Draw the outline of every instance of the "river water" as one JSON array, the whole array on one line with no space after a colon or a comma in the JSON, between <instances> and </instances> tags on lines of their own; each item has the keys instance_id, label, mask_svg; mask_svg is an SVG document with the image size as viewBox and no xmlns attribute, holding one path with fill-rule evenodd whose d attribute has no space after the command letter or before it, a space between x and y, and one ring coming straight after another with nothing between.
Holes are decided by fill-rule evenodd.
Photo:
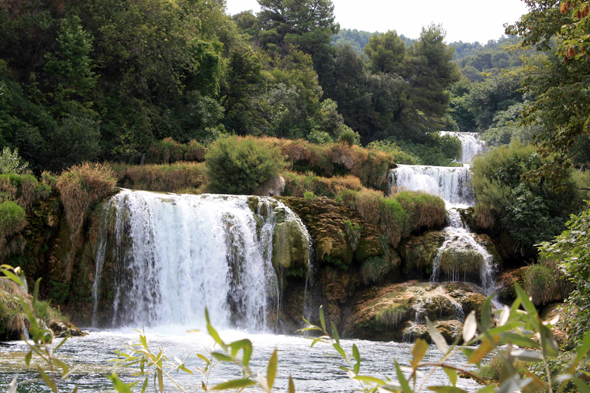
<instances>
[{"instance_id":1,"label":"river water","mask_svg":"<svg viewBox=\"0 0 590 393\"><path fill-rule=\"evenodd\" d=\"M358 382L352 380L338 367L346 364L328 344L318 344L310 349L311 340L303 337L259 333L253 334L242 331L228 330L221 332L221 338L228 342L248 337L253 343L254 349L251 365L252 369L266 375L266 366L272 352L276 347L278 351L279 365L275 389L278 393L287 391L288 376L292 374L297 392L352 392L358 387ZM60 385L60 391L71 392L76 384L79 392L112 391L111 382L105 377L113 371L113 367L107 361L116 357L113 351L121 349L125 342L139 342L138 332L132 329L103 330L91 329L89 336L70 339L59 351L60 358L70 365L78 368L67 384ZM156 353L161 346L169 359L189 357L186 363L188 368L204 367L205 363L196 357L197 352L208 357L208 349L213 348L213 340L203 332L187 333L184 326L161 326L146 331L149 346ZM353 342L358 346L362 359L361 374L396 380L393 359L397 359L402 366L409 366L412 345L407 343L377 342L358 340L342 340L343 347L350 355ZM19 392L46 392L48 388L39 382L22 385L23 381L36 378L38 374L24 369L25 342L15 342L8 347L0 347L0 389L4 389L15 374L19 374ZM235 366L219 365L211 374L208 385L213 385L240 376L239 370ZM173 373L178 382L189 392L202 391L201 384L202 378L196 370L194 376L183 373ZM439 369L428 381L427 386L448 384L448 377ZM458 386L468 391L475 391L479 385L472 380L459 378ZM436 362L442 354L432 345L425 356L424 362ZM461 353L447 362L459 366L465 365L465 359ZM129 372L118 371L119 375L126 383L134 381ZM165 391L179 391L167 381Z\"/></svg>"}]
</instances>

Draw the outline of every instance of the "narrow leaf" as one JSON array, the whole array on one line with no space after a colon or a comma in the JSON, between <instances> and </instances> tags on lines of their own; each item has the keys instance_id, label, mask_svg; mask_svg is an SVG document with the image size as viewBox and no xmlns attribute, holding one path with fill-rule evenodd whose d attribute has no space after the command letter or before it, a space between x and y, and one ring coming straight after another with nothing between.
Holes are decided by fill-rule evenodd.
<instances>
[{"instance_id":1,"label":"narrow leaf","mask_svg":"<svg viewBox=\"0 0 590 393\"><path fill-rule=\"evenodd\" d=\"M423 358L428 349L428 344L425 340L421 339L417 339L414 346L412 350L412 354L413 358L411 362L412 368L416 369L418 365Z\"/></svg>"},{"instance_id":2,"label":"narrow leaf","mask_svg":"<svg viewBox=\"0 0 590 393\"><path fill-rule=\"evenodd\" d=\"M291 375L289 376L288 393L295 393L296 391L295 387L294 382Z\"/></svg>"},{"instance_id":3,"label":"narrow leaf","mask_svg":"<svg viewBox=\"0 0 590 393\"><path fill-rule=\"evenodd\" d=\"M323 306L320 306L319 311L319 315L322 328L324 332L328 332L326 330L325 318L324 317Z\"/></svg>"},{"instance_id":4,"label":"narrow leaf","mask_svg":"<svg viewBox=\"0 0 590 393\"><path fill-rule=\"evenodd\" d=\"M443 367L443 371L447 374L452 385L452 386L456 386L457 380L457 371L454 369Z\"/></svg>"},{"instance_id":5,"label":"narrow leaf","mask_svg":"<svg viewBox=\"0 0 590 393\"><path fill-rule=\"evenodd\" d=\"M219 384L210 389L213 390L220 390L241 389L249 386L256 385L256 382L250 379L246 378L247 379L239 379L233 380Z\"/></svg>"},{"instance_id":6,"label":"narrow leaf","mask_svg":"<svg viewBox=\"0 0 590 393\"><path fill-rule=\"evenodd\" d=\"M440 351L444 354L448 353L449 347L444 337L441 334L434 326L427 316L426 318L427 326L430 335L433 341L437 346Z\"/></svg>"},{"instance_id":7,"label":"narrow leaf","mask_svg":"<svg viewBox=\"0 0 590 393\"><path fill-rule=\"evenodd\" d=\"M394 364L396 369L396 374L398 381L400 384L404 393L413 393L413 392L401 369L397 360L394 360Z\"/></svg>"},{"instance_id":8,"label":"narrow leaf","mask_svg":"<svg viewBox=\"0 0 590 393\"><path fill-rule=\"evenodd\" d=\"M333 337L338 344L339 344L339 340L340 341L337 329L334 323L332 322L331 321L331 325Z\"/></svg>"},{"instance_id":9,"label":"narrow leaf","mask_svg":"<svg viewBox=\"0 0 590 393\"><path fill-rule=\"evenodd\" d=\"M272 390L276 376L277 371L278 359L277 349L275 348L269 360L267 368L267 379L269 390Z\"/></svg>"},{"instance_id":10,"label":"narrow leaf","mask_svg":"<svg viewBox=\"0 0 590 393\"><path fill-rule=\"evenodd\" d=\"M475 311L472 311L468 316L465 321L463 328L463 339L465 343L469 342L475 335L477 330L477 322L476 315Z\"/></svg>"}]
</instances>

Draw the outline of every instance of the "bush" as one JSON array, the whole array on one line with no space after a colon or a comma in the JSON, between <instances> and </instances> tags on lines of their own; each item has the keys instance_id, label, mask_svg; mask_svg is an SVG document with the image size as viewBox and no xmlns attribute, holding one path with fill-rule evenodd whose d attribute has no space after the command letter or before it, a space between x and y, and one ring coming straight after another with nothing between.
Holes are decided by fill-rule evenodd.
<instances>
[{"instance_id":1,"label":"bush","mask_svg":"<svg viewBox=\"0 0 590 393\"><path fill-rule=\"evenodd\" d=\"M562 301L568 296L567 284L555 265L541 264L536 264L526 268L525 273L524 288L534 304L539 306L543 306L549 303L557 301Z\"/></svg>"},{"instance_id":2,"label":"bush","mask_svg":"<svg viewBox=\"0 0 590 393\"><path fill-rule=\"evenodd\" d=\"M146 164L169 164L181 161L194 161L201 162L205 160L206 148L195 140L193 140L187 144L181 144L175 141L171 138L165 138L164 140L158 141L151 144L147 150L146 159Z\"/></svg>"},{"instance_id":3,"label":"bush","mask_svg":"<svg viewBox=\"0 0 590 393\"><path fill-rule=\"evenodd\" d=\"M383 140L381 141L374 141L368 144L367 147L368 149L372 149L384 152L392 155L395 157L396 163L401 164L414 165L418 164L416 158L401 149L395 142L387 140Z\"/></svg>"},{"instance_id":4,"label":"bush","mask_svg":"<svg viewBox=\"0 0 590 393\"><path fill-rule=\"evenodd\" d=\"M13 200L26 209L31 209L33 202L37 199L44 199L51 194L51 188L47 185L43 183L39 183L36 178L32 175L2 174L4 175L0 175L0 201Z\"/></svg>"},{"instance_id":5,"label":"bush","mask_svg":"<svg viewBox=\"0 0 590 393\"><path fill-rule=\"evenodd\" d=\"M204 185L207 181L205 163L195 163L181 162L169 165L144 165L140 166L121 164L112 164L111 167L116 174L120 186L132 189L151 191L170 192L179 192L189 189L195 189Z\"/></svg>"},{"instance_id":6,"label":"bush","mask_svg":"<svg viewBox=\"0 0 590 393\"><path fill-rule=\"evenodd\" d=\"M250 194L262 184L271 178L276 177L284 166L284 161L278 148L265 146L250 138L229 137L217 140L212 146L206 155L206 164L210 181L209 186L213 192L233 194Z\"/></svg>"},{"instance_id":7,"label":"bush","mask_svg":"<svg viewBox=\"0 0 590 393\"><path fill-rule=\"evenodd\" d=\"M9 147L5 147L2 152L0 156L0 174L20 174L25 173L28 167L28 163L21 160L18 153L18 149L14 149L12 153Z\"/></svg>"},{"instance_id":8,"label":"bush","mask_svg":"<svg viewBox=\"0 0 590 393\"><path fill-rule=\"evenodd\" d=\"M402 206L409 214L408 225L404 232L404 238L412 232L420 230L424 228L429 229L440 227L444 225L446 214L445 202L440 198L430 194L422 192L402 191L393 195L392 198L399 202Z\"/></svg>"},{"instance_id":9,"label":"bush","mask_svg":"<svg viewBox=\"0 0 590 393\"><path fill-rule=\"evenodd\" d=\"M340 134L338 138L339 141L349 146L349 147L356 144L356 145L360 144L360 138L359 134L355 132L351 129L344 129Z\"/></svg>"},{"instance_id":10,"label":"bush","mask_svg":"<svg viewBox=\"0 0 590 393\"><path fill-rule=\"evenodd\" d=\"M62 173L58 180L57 187L59 191L61 200L64 206L66 218L71 230L71 238L74 244L79 235L88 214L92 206L104 198L113 194L117 181L114 171L109 166L100 164L85 163L77 165Z\"/></svg>"},{"instance_id":11,"label":"bush","mask_svg":"<svg viewBox=\"0 0 590 393\"><path fill-rule=\"evenodd\" d=\"M20 232L25 227L26 223L26 216L25 212L23 208L17 204L11 201L6 201L0 204L0 234L5 237L7 237L13 234Z\"/></svg>"},{"instance_id":12,"label":"bush","mask_svg":"<svg viewBox=\"0 0 590 393\"><path fill-rule=\"evenodd\" d=\"M507 146L501 146L490 151L486 154L475 158L471 169L472 173L471 180L476 200L476 223L485 229L501 225L503 230L507 231L524 253L535 254L534 245L551 239L562 231L570 213L580 212L581 206L581 195L571 176L563 180L567 187L559 193L551 189L542 181L527 182L521 178L526 172L540 168L547 160L537 155L535 147L518 142L514 142Z\"/></svg>"},{"instance_id":13,"label":"bush","mask_svg":"<svg viewBox=\"0 0 590 393\"><path fill-rule=\"evenodd\" d=\"M314 193L312 192L305 192L304 195L304 199L307 200L314 200L316 197Z\"/></svg>"}]
</instances>

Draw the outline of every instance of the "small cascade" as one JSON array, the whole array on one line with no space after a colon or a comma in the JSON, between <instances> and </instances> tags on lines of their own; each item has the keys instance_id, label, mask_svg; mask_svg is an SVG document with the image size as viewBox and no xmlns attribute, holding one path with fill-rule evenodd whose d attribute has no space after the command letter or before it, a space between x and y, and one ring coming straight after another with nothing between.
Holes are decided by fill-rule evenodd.
<instances>
[{"instance_id":1,"label":"small cascade","mask_svg":"<svg viewBox=\"0 0 590 393\"><path fill-rule=\"evenodd\" d=\"M94 289L95 307L94 320L97 324L97 310L102 297L112 297L112 326L150 326L168 324L188 324L192 326L202 326L206 306L213 324L220 327L233 327L264 331L277 317L280 303L279 266L273 265L273 246L276 242L276 228L287 223L295 226L306 248L310 243L310 236L298 217L286 206L273 198L215 195L179 195L123 190L105 206L105 213L96 258L96 275Z\"/></svg>"},{"instance_id":2,"label":"small cascade","mask_svg":"<svg viewBox=\"0 0 590 393\"><path fill-rule=\"evenodd\" d=\"M480 139L480 133L464 132L440 131L439 135L443 136L446 135L458 137L462 144L462 157L460 162L465 163L471 162L474 156L481 153L485 150L485 142Z\"/></svg>"},{"instance_id":3,"label":"small cascade","mask_svg":"<svg viewBox=\"0 0 590 393\"><path fill-rule=\"evenodd\" d=\"M30 335L28 330L24 321L22 323L22 333L23 337L27 340L30 339Z\"/></svg>"},{"instance_id":4,"label":"small cascade","mask_svg":"<svg viewBox=\"0 0 590 393\"><path fill-rule=\"evenodd\" d=\"M459 213L455 208L448 210L448 226L444 228L445 236L445 241L439 249L434 261L431 282L448 281L455 281L474 282L479 284L486 295L492 294L495 288L493 276L496 268L493 256L480 244L476 240L475 236L470 231L468 226L463 224Z\"/></svg>"},{"instance_id":5,"label":"small cascade","mask_svg":"<svg viewBox=\"0 0 590 393\"><path fill-rule=\"evenodd\" d=\"M388 174L389 185L392 192L407 190L412 191L423 191L438 196L444 200L447 208L447 225L444 229L445 241L439 249L434 261L431 282L450 281L460 281L473 282L481 286L484 292L489 295L494 292L495 286L493 276L496 268L493 256L477 240L477 235L470 232L469 228L463 224L458 208L466 208L474 205L475 199L471 189L469 160L484 150L484 143L479 140L479 134L443 131L439 134L457 136L462 142L463 153L462 160L465 164L461 167L446 167L411 165L399 165Z\"/></svg>"},{"instance_id":6,"label":"small cascade","mask_svg":"<svg viewBox=\"0 0 590 393\"><path fill-rule=\"evenodd\" d=\"M438 196L443 199L449 204L453 206L471 206L474 202L474 198L473 193L470 187L470 171L467 165L460 167L445 167L413 165L398 165L398 167L389 173L389 183L391 188L395 191L423 191Z\"/></svg>"}]
</instances>

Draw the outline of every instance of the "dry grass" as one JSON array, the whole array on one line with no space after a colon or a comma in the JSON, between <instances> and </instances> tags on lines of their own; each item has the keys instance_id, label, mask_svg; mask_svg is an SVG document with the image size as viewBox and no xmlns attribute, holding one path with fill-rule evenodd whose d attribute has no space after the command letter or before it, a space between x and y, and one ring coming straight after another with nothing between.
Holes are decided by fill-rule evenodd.
<instances>
[{"instance_id":1,"label":"dry grass","mask_svg":"<svg viewBox=\"0 0 590 393\"><path fill-rule=\"evenodd\" d=\"M539 264L528 266L525 271L524 278L525 289L535 305L545 305L552 302L562 301L567 298L572 289L572 285L567 280L559 269L556 262L548 260L542 260Z\"/></svg>"},{"instance_id":2,"label":"dry grass","mask_svg":"<svg viewBox=\"0 0 590 393\"><path fill-rule=\"evenodd\" d=\"M318 196L325 196L330 198L334 198L345 190L360 190L362 186L359 179L351 175L343 176L337 176L329 178L316 176L311 173L303 175L292 172L285 172L284 176L286 183L284 196L304 197L305 192L311 192Z\"/></svg>"},{"instance_id":3,"label":"dry grass","mask_svg":"<svg viewBox=\"0 0 590 393\"><path fill-rule=\"evenodd\" d=\"M476 222L477 226L483 229L492 229L496 224L496 220L493 213L490 208L481 203L477 203L474 209Z\"/></svg>"},{"instance_id":4,"label":"dry grass","mask_svg":"<svg viewBox=\"0 0 590 393\"><path fill-rule=\"evenodd\" d=\"M60 195L60 197L65 209L66 218L71 229L71 238L75 245L75 241L79 236L91 207L96 203L113 193L117 182L115 173L109 166L101 164L91 163L85 163L73 167L68 170L63 172L59 178L57 185Z\"/></svg>"},{"instance_id":5,"label":"dry grass","mask_svg":"<svg viewBox=\"0 0 590 393\"><path fill-rule=\"evenodd\" d=\"M178 192L188 189L197 189L207 182L205 163L195 163L181 162L170 165L148 165L138 166L122 164L114 164L110 166L116 174L120 185L126 188L151 191L172 192Z\"/></svg>"},{"instance_id":6,"label":"dry grass","mask_svg":"<svg viewBox=\"0 0 590 393\"><path fill-rule=\"evenodd\" d=\"M443 200L435 196L422 192L402 191L393 195L392 198L398 201L409 214L408 225L405 229L404 233L404 237L408 236L412 232L424 229L430 229L440 227L444 225L446 214L445 205Z\"/></svg>"}]
</instances>

